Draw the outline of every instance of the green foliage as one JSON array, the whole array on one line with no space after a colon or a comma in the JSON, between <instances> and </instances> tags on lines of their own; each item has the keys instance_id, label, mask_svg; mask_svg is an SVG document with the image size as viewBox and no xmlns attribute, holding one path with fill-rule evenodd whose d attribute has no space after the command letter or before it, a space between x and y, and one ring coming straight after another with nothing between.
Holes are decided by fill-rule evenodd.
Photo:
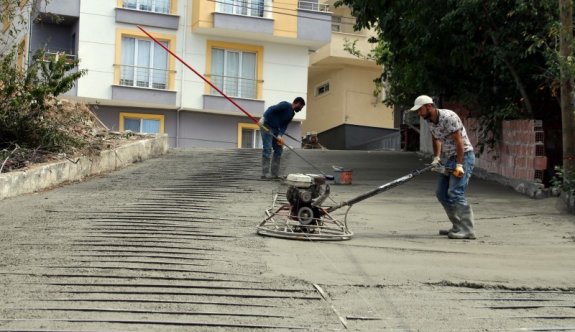
<instances>
[{"instance_id":1,"label":"green foliage","mask_svg":"<svg viewBox=\"0 0 575 332\"><path fill-rule=\"evenodd\" d=\"M85 143L75 135L73 126L77 124L79 119L69 109L64 109L64 104L55 97L71 89L75 81L86 73L84 70L77 71L78 60L71 61L63 56L57 57L47 57L42 50L37 52L26 69L22 69L15 65L16 49L0 57L0 148L3 159L10 157L10 154L28 152L34 155L39 155L52 152L64 153L81 146Z\"/></svg>"},{"instance_id":2,"label":"green foliage","mask_svg":"<svg viewBox=\"0 0 575 332\"><path fill-rule=\"evenodd\" d=\"M409 0L398 1L388 0L340 0L335 4L349 6L356 19L355 29L376 27L378 31L378 41L386 51L378 54L378 62L385 67L381 78L389 84L385 102L391 105L411 105L416 95L425 94L438 96L441 100L467 104L468 108L477 112L483 126L481 144L490 145L497 141L500 135L500 121L533 117L538 105L549 99L557 82L557 70L548 70L554 56L551 51L556 49L558 41L553 32L557 30L558 12L558 2L554 0L526 0L504 1L472 0L445 0L431 1Z\"/></svg>"},{"instance_id":3,"label":"green foliage","mask_svg":"<svg viewBox=\"0 0 575 332\"><path fill-rule=\"evenodd\" d=\"M555 174L551 180L552 187L559 189L565 192L570 192L575 190L575 170L568 171L563 168L557 165L554 170L555 170Z\"/></svg>"}]
</instances>

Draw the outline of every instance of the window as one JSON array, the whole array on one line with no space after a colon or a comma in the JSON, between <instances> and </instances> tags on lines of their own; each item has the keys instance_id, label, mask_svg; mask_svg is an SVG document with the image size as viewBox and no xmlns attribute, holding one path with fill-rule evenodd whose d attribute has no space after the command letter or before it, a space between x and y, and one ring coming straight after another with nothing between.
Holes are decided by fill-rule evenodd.
<instances>
[{"instance_id":1,"label":"window","mask_svg":"<svg viewBox=\"0 0 575 332\"><path fill-rule=\"evenodd\" d=\"M240 123L238 126L238 148L262 148L263 146L261 141L261 137L258 124L253 124Z\"/></svg>"},{"instance_id":2,"label":"window","mask_svg":"<svg viewBox=\"0 0 575 332\"><path fill-rule=\"evenodd\" d=\"M330 86L329 82L325 82L315 87L315 96L319 96L328 93L330 90Z\"/></svg>"},{"instance_id":3,"label":"window","mask_svg":"<svg viewBox=\"0 0 575 332\"><path fill-rule=\"evenodd\" d=\"M166 14L170 13L170 6L171 0L123 0L123 8L138 10Z\"/></svg>"},{"instance_id":4,"label":"window","mask_svg":"<svg viewBox=\"0 0 575 332\"><path fill-rule=\"evenodd\" d=\"M218 48L211 48L211 73L212 83L222 90L225 94L232 97L249 98L255 99L257 87L256 73L257 57L255 52L248 52ZM212 88L211 94L219 94L216 90Z\"/></svg>"},{"instance_id":5,"label":"window","mask_svg":"<svg viewBox=\"0 0 575 332\"><path fill-rule=\"evenodd\" d=\"M125 131L129 130L133 132L153 134L156 133L164 133L164 115L150 114L126 113L120 113L120 131Z\"/></svg>"},{"instance_id":6,"label":"window","mask_svg":"<svg viewBox=\"0 0 575 332\"><path fill-rule=\"evenodd\" d=\"M331 31L334 32L341 32L341 27L342 17L338 16L332 16Z\"/></svg>"},{"instance_id":7,"label":"window","mask_svg":"<svg viewBox=\"0 0 575 332\"><path fill-rule=\"evenodd\" d=\"M220 6L220 11L224 13L251 16L260 17L264 17L264 0L223 0L219 2Z\"/></svg>"},{"instance_id":8,"label":"window","mask_svg":"<svg viewBox=\"0 0 575 332\"><path fill-rule=\"evenodd\" d=\"M121 55L120 76L119 85L159 89L167 89L169 73L168 68L168 52L151 40L142 39L133 37L123 36L121 40ZM162 42L163 45L168 46L168 42Z\"/></svg>"}]
</instances>

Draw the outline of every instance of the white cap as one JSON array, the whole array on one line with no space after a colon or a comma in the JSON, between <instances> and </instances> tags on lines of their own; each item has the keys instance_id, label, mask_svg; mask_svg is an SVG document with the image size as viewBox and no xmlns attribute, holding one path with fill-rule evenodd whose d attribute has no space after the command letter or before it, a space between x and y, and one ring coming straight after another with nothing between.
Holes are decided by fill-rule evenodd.
<instances>
[{"instance_id":1,"label":"white cap","mask_svg":"<svg viewBox=\"0 0 575 332\"><path fill-rule=\"evenodd\" d=\"M426 95L420 95L415 99L414 106L409 110L411 111L415 111L422 107L424 105L429 104L433 104L433 102L432 98Z\"/></svg>"}]
</instances>

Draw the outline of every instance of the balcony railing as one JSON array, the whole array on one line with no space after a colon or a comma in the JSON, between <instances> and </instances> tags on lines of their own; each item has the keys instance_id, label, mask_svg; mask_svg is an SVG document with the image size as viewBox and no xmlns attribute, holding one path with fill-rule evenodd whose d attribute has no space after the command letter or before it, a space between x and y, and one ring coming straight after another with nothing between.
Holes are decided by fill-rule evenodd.
<instances>
[{"instance_id":1,"label":"balcony railing","mask_svg":"<svg viewBox=\"0 0 575 332\"><path fill-rule=\"evenodd\" d=\"M299 1L298 4L298 9L303 9L312 11L327 12L329 11L329 4L315 2L309 1Z\"/></svg>"},{"instance_id":2,"label":"balcony railing","mask_svg":"<svg viewBox=\"0 0 575 332\"><path fill-rule=\"evenodd\" d=\"M132 66L130 65L120 65L120 78L119 85L137 87L159 89L166 90L168 87L168 81L170 72L169 70L153 68Z\"/></svg>"},{"instance_id":3,"label":"balcony railing","mask_svg":"<svg viewBox=\"0 0 575 332\"><path fill-rule=\"evenodd\" d=\"M130 9L166 14L170 13L170 0L123 0L123 8Z\"/></svg>"},{"instance_id":4,"label":"balcony railing","mask_svg":"<svg viewBox=\"0 0 575 332\"><path fill-rule=\"evenodd\" d=\"M264 2L260 0L224 0L219 2L220 12L224 13L248 16L259 17L264 17L265 15Z\"/></svg>"},{"instance_id":5,"label":"balcony railing","mask_svg":"<svg viewBox=\"0 0 575 332\"><path fill-rule=\"evenodd\" d=\"M238 77L211 75L211 82L226 94L232 97L245 98L256 99L257 85L257 80L253 79L249 79ZM212 89L211 94L214 95L220 95L215 89Z\"/></svg>"},{"instance_id":6,"label":"balcony railing","mask_svg":"<svg viewBox=\"0 0 575 332\"><path fill-rule=\"evenodd\" d=\"M76 59L76 55L73 54L73 51L68 50L66 51L50 51L46 50L44 53L43 58L44 61L54 60L58 61L57 60L63 57L67 58L66 59L66 63L71 64Z\"/></svg>"}]
</instances>

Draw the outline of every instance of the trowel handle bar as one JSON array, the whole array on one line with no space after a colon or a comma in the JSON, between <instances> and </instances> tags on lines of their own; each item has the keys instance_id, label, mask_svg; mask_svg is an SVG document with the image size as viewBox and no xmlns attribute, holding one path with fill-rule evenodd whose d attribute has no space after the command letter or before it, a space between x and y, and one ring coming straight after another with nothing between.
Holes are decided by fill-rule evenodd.
<instances>
[{"instance_id":1,"label":"trowel handle bar","mask_svg":"<svg viewBox=\"0 0 575 332\"><path fill-rule=\"evenodd\" d=\"M335 206L327 208L325 212L331 212L345 206L351 206L354 204L376 195L382 192L384 192L406 182L407 182L417 175L424 173L430 170L435 166L429 165L421 169L416 170L406 175L391 182L382 185L374 189L349 200L342 202Z\"/></svg>"}]
</instances>

